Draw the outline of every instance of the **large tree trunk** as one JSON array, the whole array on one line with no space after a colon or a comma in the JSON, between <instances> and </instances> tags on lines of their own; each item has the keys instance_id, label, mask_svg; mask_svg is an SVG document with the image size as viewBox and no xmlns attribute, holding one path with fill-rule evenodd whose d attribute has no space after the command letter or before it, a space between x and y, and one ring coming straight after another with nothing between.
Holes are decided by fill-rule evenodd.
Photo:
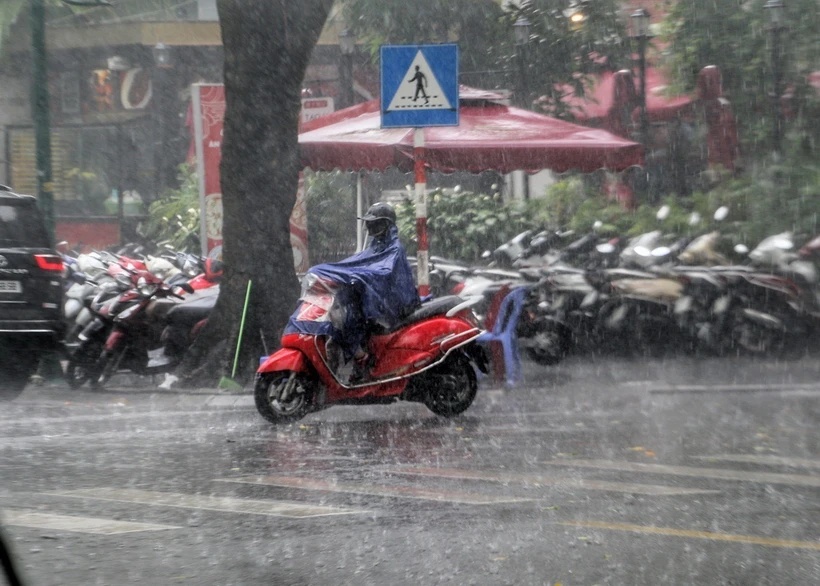
<instances>
[{"instance_id":1,"label":"large tree trunk","mask_svg":"<svg viewBox=\"0 0 820 586\"><path fill-rule=\"evenodd\" d=\"M226 268L217 304L206 327L182 365L181 372L189 384L216 384L221 374L230 373L236 347L247 286L252 281L250 300L243 334L237 379L248 380L264 351L263 336L270 352L278 347L281 332L299 296L289 236L289 218L295 202L299 174L298 129L302 83L309 60L334 0L217 0L225 57L224 76L227 108L225 116L220 175L223 198L223 258Z\"/></svg>"}]
</instances>

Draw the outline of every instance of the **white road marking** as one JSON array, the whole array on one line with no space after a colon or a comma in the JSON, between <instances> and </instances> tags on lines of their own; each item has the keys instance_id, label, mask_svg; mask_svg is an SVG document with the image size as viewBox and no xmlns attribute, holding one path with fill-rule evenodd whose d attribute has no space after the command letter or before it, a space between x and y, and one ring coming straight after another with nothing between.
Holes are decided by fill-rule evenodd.
<instances>
[{"instance_id":1,"label":"white road marking","mask_svg":"<svg viewBox=\"0 0 820 586\"><path fill-rule=\"evenodd\" d=\"M811 542L791 540L775 539L766 537L731 534L649 526L644 526L628 524L587 521L571 521L567 522L559 522L558 525L586 528L603 529L669 536L751 544L772 547L815 550L820 552L820 542Z\"/></svg>"},{"instance_id":2,"label":"white road marking","mask_svg":"<svg viewBox=\"0 0 820 586\"><path fill-rule=\"evenodd\" d=\"M815 383L805 383L801 384L787 383L770 383L766 384L737 384L715 385L672 385L656 388L649 391L652 394L697 393L738 392L789 392L796 391L814 393L820 391L820 387Z\"/></svg>"},{"instance_id":3,"label":"white road marking","mask_svg":"<svg viewBox=\"0 0 820 586\"><path fill-rule=\"evenodd\" d=\"M100 518L69 516L17 510L5 509L0 515L0 519L7 525L46 530L75 532L104 535L112 535L136 532L181 529L177 526L120 521Z\"/></svg>"},{"instance_id":4,"label":"white road marking","mask_svg":"<svg viewBox=\"0 0 820 586\"><path fill-rule=\"evenodd\" d=\"M602 460L557 460L544 462L544 464L558 466L589 468L627 472L640 472L689 477L718 479L770 484L779 484L799 486L820 487L820 476L738 471L722 469L676 466L656 464L628 462L617 462Z\"/></svg>"},{"instance_id":5,"label":"white road marking","mask_svg":"<svg viewBox=\"0 0 820 586\"><path fill-rule=\"evenodd\" d=\"M783 466L797 468L801 468L820 469L820 460L816 460L799 458L792 458L768 455L740 454L722 454L718 455L714 455L692 456L693 459L708 461L725 462L748 463L775 466Z\"/></svg>"},{"instance_id":6,"label":"white road marking","mask_svg":"<svg viewBox=\"0 0 820 586\"><path fill-rule=\"evenodd\" d=\"M160 506L238 513L298 518L338 515L370 513L369 511L326 506L317 506L299 503L267 500L257 500L201 495L196 495L129 489L105 488L91 488L47 493L52 496L83 498Z\"/></svg>"},{"instance_id":7,"label":"white road marking","mask_svg":"<svg viewBox=\"0 0 820 586\"><path fill-rule=\"evenodd\" d=\"M221 482L232 482L310 490L358 494L395 498L405 498L474 505L486 505L507 503L528 502L535 499L527 498L501 497L488 495L436 490L413 487L393 486L369 484L356 484L340 482L332 482L301 477L275 476L249 476L247 477L215 479Z\"/></svg>"},{"instance_id":8,"label":"white road marking","mask_svg":"<svg viewBox=\"0 0 820 586\"><path fill-rule=\"evenodd\" d=\"M638 484L567 478L557 478L541 475L510 473L500 473L492 471L449 468L404 468L402 469L391 469L387 473L418 476L467 480L480 480L505 483L518 483L532 487L540 487L545 486L575 490L593 490L647 495L654 496L668 496L702 494L716 494L721 491L698 489L681 488L667 486Z\"/></svg>"}]
</instances>

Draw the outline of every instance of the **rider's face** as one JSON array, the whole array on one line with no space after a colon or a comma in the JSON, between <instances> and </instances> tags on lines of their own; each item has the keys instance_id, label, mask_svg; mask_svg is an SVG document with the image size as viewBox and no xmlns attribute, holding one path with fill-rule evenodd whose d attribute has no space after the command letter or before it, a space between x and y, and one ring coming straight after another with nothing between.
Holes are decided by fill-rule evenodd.
<instances>
[{"instance_id":1,"label":"rider's face","mask_svg":"<svg viewBox=\"0 0 820 586\"><path fill-rule=\"evenodd\" d=\"M371 221L365 223L368 234L372 237L376 237L380 236L386 232L390 224L389 220L380 219Z\"/></svg>"}]
</instances>

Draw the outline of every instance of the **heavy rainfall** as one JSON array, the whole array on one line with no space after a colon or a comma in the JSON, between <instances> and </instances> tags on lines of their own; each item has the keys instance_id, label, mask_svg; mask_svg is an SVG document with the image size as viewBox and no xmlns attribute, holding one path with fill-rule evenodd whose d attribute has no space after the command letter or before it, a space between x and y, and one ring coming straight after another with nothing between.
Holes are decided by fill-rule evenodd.
<instances>
[{"instance_id":1,"label":"heavy rainfall","mask_svg":"<svg viewBox=\"0 0 820 586\"><path fill-rule=\"evenodd\" d=\"M814 0L92 0L0 0L0 584L35 586L148 584L245 585L806 585L820 583L820 158L820 5Z\"/></svg>"}]
</instances>

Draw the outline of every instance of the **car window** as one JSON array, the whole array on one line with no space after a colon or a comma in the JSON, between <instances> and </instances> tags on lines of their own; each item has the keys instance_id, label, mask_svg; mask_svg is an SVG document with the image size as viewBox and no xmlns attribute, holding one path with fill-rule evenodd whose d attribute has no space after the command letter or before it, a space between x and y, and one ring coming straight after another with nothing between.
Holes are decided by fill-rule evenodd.
<instances>
[{"instance_id":1,"label":"car window","mask_svg":"<svg viewBox=\"0 0 820 586\"><path fill-rule=\"evenodd\" d=\"M5 202L0 205L0 247L9 248L19 247L38 248L49 248L49 243L40 214L36 206L29 202L17 203Z\"/></svg>"}]
</instances>

